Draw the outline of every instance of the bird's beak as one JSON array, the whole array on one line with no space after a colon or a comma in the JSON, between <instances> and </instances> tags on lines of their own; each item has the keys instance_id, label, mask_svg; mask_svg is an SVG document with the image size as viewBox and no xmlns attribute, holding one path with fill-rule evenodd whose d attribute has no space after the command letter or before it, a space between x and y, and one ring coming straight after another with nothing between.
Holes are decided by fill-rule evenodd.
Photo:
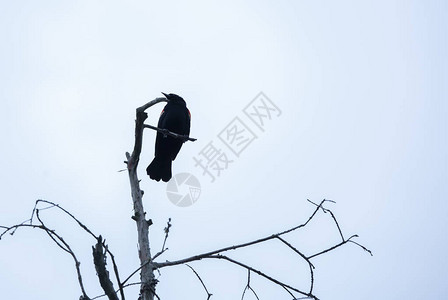
<instances>
[{"instance_id":1,"label":"bird's beak","mask_svg":"<svg viewBox=\"0 0 448 300\"><path fill-rule=\"evenodd\" d=\"M162 92L161 93L168 99L168 95L166 93Z\"/></svg>"}]
</instances>

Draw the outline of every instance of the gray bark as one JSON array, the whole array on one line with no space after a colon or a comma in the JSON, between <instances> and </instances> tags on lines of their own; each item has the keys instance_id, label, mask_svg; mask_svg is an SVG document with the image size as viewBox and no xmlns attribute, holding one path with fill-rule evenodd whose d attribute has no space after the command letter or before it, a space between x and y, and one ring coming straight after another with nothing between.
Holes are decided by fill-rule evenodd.
<instances>
[{"instance_id":1,"label":"gray bark","mask_svg":"<svg viewBox=\"0 0 448 300\"><path fill-rule=\"evenodd\" d=\"M167 98L156 98L156 99L148 103L141 107L137 108L136 113L135 136L135 140L134 149L132 155L126 152L127 160L127 165L131 189L131 194L133 202L134 212L132 219L136 221L138 236L139 257L142 268L141 269L140 277L141 281L140 298L142 300L153 300L155 295L155 286L157 282L154 276L154 268L151 261L151 255L148 229L152 222L145 217L146 213L143 206L142 200L143 192L140 188L137 173L137 168L142 147L142 143L144 123L147 117L145 110L156 103L167 101Z\"/></svg>"}]
</instances>

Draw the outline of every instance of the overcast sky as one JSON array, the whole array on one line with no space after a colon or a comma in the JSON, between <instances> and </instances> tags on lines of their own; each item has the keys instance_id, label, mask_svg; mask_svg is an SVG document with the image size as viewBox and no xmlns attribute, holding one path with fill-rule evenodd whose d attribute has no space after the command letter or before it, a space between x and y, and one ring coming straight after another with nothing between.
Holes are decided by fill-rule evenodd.
<instances>
[{"instance_id":1,"label":"overcast sky","mask_svg":"<svg viewBox=\"0 0 448 300\"><path fill-rule=\"evenodd\" d=\"M123 278L138 267L137 242L127 172L117 172L124 168L125 152L133 149L135 109L165 92L179 93L186 100L192 116L191 135L199 141L185 144L173 165L173 174L189 173L199 180L202 192L193 206L177 207L167 198L166 183L150 181L144 170L153 157L155 133L146 131L139 170L145 208L152 219L151 236L153 254L161 249L165 224L170 216L173 224L167 244L169 249L160 259L173 260L276 233L305 221L315 208L306 199L317 202L325 198L338 202L327 206L335 212L345 236L359 234L358 241L373 251L373 257L351 243L315 260L315 294L322 299L444 299L448 293L447 226L448 209L447 200L447 73L448 1L233 1L0 1L0 130L2 146L0 225L11 225L29 219L36 198L57 202L77 216L97 234L102 234L115 255ZM78 299L80 294L73 261L42 232L24 229L0 240L0 290L3 299ZM306 291L309 285L307 266L292 252L275 242L229 254ZM96 242L55 210L42 211L43 218L72 245L79 259L89 297L101 294L92 262L90 246ZM227 263L202 261L193 264L216 299L240 299L248 273ZM162 269L158 291L162 299L206 299L206 295L195 275L185 266ZM288 235L288 240L308 256L338 242L338 231L323 213L302 233ZM214 179L195 164L211 144L229 159L225 169L214 173ZM261 299L290 299L284 290L252 275L252 284ZM260 127L244 113L260 100L260 91L272 114ZM247 131L235 154L225 143L224 135L236 123ZM148 123L155 124L164 104L150 108ZM128 288L128 299L137 299L138 288Z\"/></svg>"}]
</instances>

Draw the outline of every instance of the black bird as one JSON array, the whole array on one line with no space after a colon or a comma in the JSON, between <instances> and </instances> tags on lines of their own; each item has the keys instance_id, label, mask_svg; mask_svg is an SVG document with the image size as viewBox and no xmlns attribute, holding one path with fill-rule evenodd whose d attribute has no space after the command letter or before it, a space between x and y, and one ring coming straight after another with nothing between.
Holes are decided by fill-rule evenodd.
<instances>
[{"instance_id":1,"label":"black bird","mask_svg":"<svg viewBox=\"0 0 448 300\"><path fill-rule=\"evenodd\" d=\"M165 182L169 181L172 177L171 166L172 162L176 157L180 150L184 141L181 139L177 139L168 135L164 136L163 133L158 132L156 137L155 148L155 157L146 170L151 179L158 181L161 179ZM158 128L165 129L178 134L188 136L190 132L191 116L189 111L183 98L175 94L169 94L161 93L169 100L161 113L158 124Z\"/></svg>"}]
</instances>

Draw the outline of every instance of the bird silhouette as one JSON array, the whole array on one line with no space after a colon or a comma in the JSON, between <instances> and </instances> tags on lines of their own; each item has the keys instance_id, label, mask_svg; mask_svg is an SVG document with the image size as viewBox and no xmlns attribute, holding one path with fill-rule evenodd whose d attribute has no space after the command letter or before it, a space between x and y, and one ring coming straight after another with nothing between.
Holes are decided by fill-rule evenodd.
<instances>
[{"instance_id":1,"label":"bird silhouette","mask_svg":"<svg viewBox=\"0 0 448 300\"><path fill-rule=\"evenodd\" d=\"M172 137L159 132L158 132L156 137L155 148L155 157L146 169L147 173L151 179L158 181L162 179L165 183L170 180L172 176L172 161L174 161L182 146L184 140ZM158 123L158 128L167 130L180 135L189 135L190 131L191 117L190 113L183 98L175 94L168 94L162 93L168 100L168 102L162 111Z\"/></svg>"}]
</instances>

